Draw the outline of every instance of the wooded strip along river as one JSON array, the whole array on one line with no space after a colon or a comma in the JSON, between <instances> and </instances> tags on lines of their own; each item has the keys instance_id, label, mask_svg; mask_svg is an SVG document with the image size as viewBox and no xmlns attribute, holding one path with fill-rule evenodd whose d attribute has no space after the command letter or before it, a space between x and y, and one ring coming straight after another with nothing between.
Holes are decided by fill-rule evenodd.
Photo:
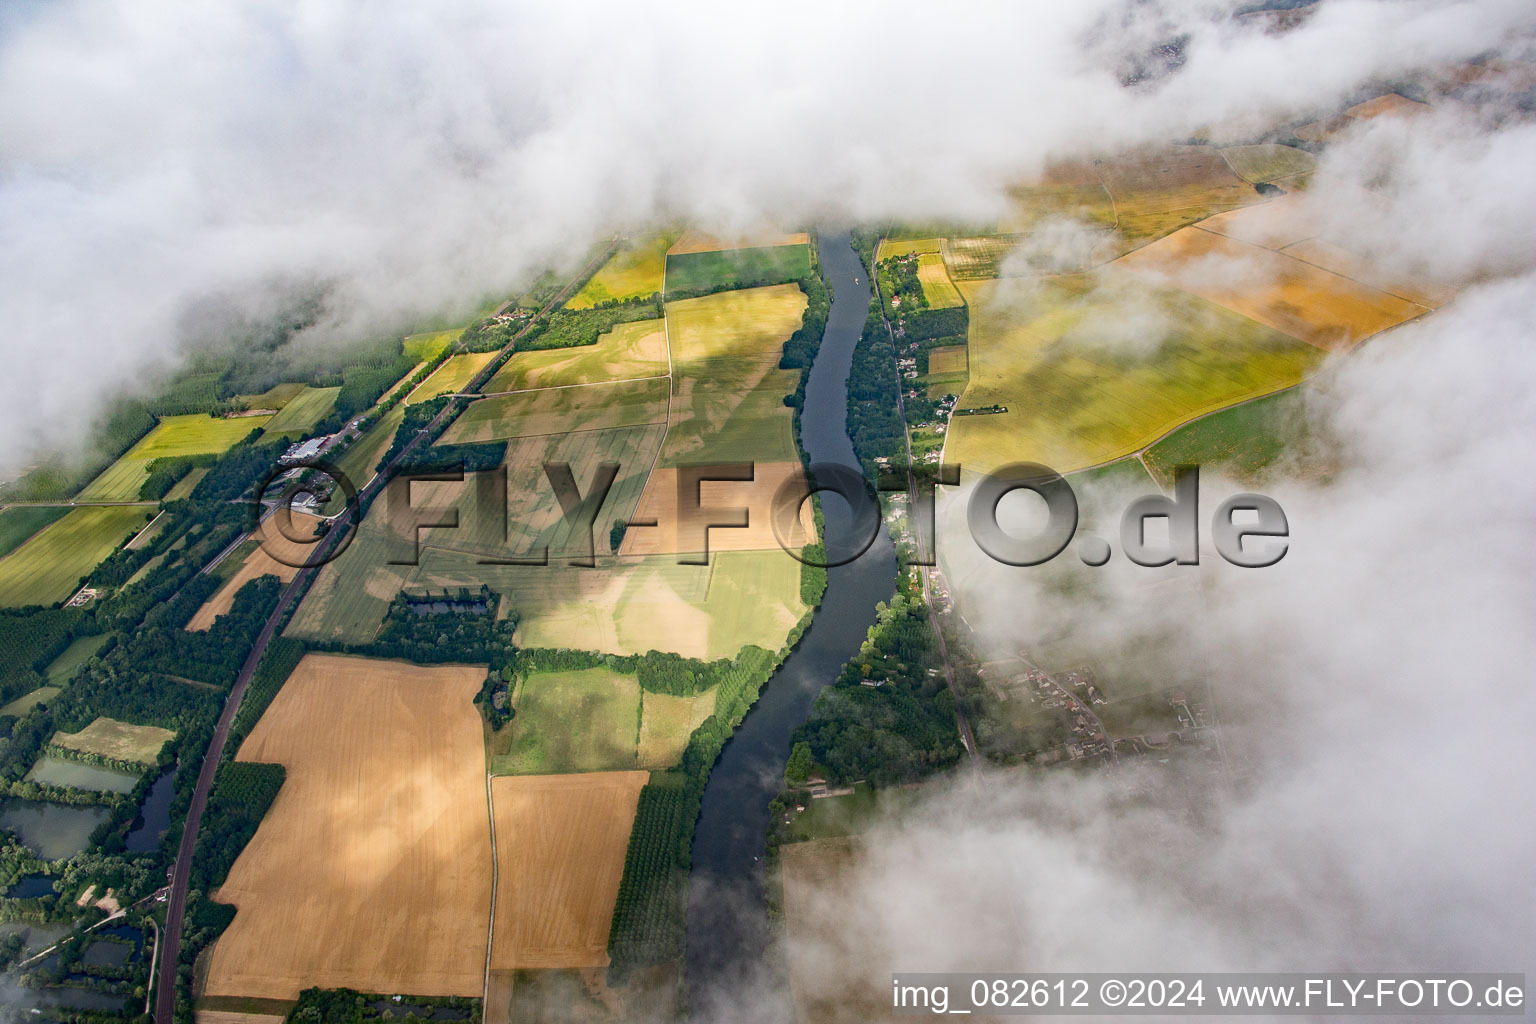
<instances>
[{"instance_id":1,"label":"wooded strip along river","mask_svg":"<svg viewBox=\"0 0 1536 1024\"><path fill-rule=\"evenodd\" d=\"M806 720L817 693L835 679L842 665L856 654L875 619L875 606L894 593L896 567L892 544L883 526L875 542L861 557L828 571L828 586L811 628L764 688L760 698L724 748L705 789L693 845L687 921L686 976L691 1016L698 1021L722 1020L721 1011L746 995L757 1019L791 1017L787 991L763 990L763 953L772 946L762 888L770 801L780 790L793 731ZM802 445L813 463L837 463L860 471L846 427L846 380L867 313L871 293L867 274L845 231L818 235L821 269L834 294L826 331L809 376L800 427ZM852 517L844 499L824 491L822 499L829 550L851 535ZM780 1013L762 1002L766 996L781 999Z\"/></svg>"}]
</instances>

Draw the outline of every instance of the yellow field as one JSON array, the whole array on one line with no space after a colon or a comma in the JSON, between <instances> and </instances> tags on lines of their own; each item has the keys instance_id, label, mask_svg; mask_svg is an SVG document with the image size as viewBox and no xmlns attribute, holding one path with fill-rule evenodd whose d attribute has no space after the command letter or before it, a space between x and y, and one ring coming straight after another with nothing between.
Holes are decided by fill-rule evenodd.
<instances>
[{"instance_id":1,"label":"yellow field","mask_svg":"<svg viewBox=\"0 0 1536 1024\"><path fill-rule=\"evenodd\" d=\"M1346 349L1380 331L1428 312L1427 307L1365 285L1277 251L1241 241L1195 226L1174 233L1122 258L1120 266L1162 280L1174 280L1182 288L1293 337L1328 350ZM1210 272L1215 265L1226 269L1221 273Z\"/></svg>"},{"instance_id":2,"label":"yellow field","mask_svg":"<svg viewBox=\"0 0 1536 1024\"><path fill-rule=\"evenodd\" d=\"M670 696L643 691L641 723L638 747L638 766L645 769L658 770L669 768L679 763L692 733L715 711L716 689L711 689L695 697Z\"/></svg>"},{"instance_id":3,"label":"yellow field","mask_svg":"<svg viewBox=\"0 0 1536 1024\"><path fill-rule=\"evenodd\" d=\"M963 300L959 292L949 278L943 261L938 253L922 253L919 257L918 277L926 300L930 308L947 308L961 305Z\"/></svg>"},{"instance_id":4,"label":"yellow field","mask_svg":"<svg viewBox=\"0 0 1536 1024\"><path fill-rule=\"evenodd\" d=\"M662 292L666 253L677 239L676 233L663 233L640 240L632 240L611 257L565 306L571 309L585 309L604 301L648 296Z\"/></svg>"},{"instance_id":5,"label":"yellow field","mask_svg":"<svg viewBox=\"0 0 1536 1024\"><path fill-rule=\"evenodd\" d=\"M482 992L490 901L489 836L480 716L471 702L485 676L483 666L420 667L398 662L310 654L300 663L241 747L238 760L284 764L288 775L273 805L217 894L240 909L213 950L205 994L290 999L307 987L350 987L369 992L477 996Z\"/></svg>"},{"instance_id":6,"label":"yellow field","mask_svg":"<svg viewBox=\"0 0 1536 1024\"><path fill-rule=\"evenodd\" d=\"M268 415L215 418L200 414L161 417L157 426L140 440L77 495L79 501L137 501L140 488L148 474L150 462L155 458L218 453L225 451L252 431L265 425L272 417Z\"/></svg>"},{"instance_id":7,"label":"yellow field","mask_svg":"<svg viewBox=\"0 0 1536 1024\"><path fill-rule=\"evenodd\" d=\"M1361 255L1321 238L1308 238L1279 250L1285 255L1396 296L1434 310L1454 298L1456 289L1442 283L1390 274Z\"/></svg>"},{"instance_id":8,"label":"yellow field","mask_svg":"<svg viewBox=\"0 0 1536 1024\"><path fill-rule=\"evenodd\" d=\"M1262 144L1227 147L1220 151L1234 172L1247 181L1256 183L1277 181L1310 172L1316 168L1316 159L1311 153L1292 146Z\"/></svg>"},{"instance_id":9,"label":"yellow field","mask_svg":"<svg viewBox=\"0 0 1536 1024\"><path fill-rule=\"evenodd\" d=\"M1343 112L1346 116L1359 120L1368 120L1383 116L1398 117L1414 117L1423 115L1432 109L1429 105L1409 99L1395 92L1390 92L1350 107Z\"/></svg>"},{"instance_id":10,"label":"yellow field","mask_svg":"<svg viewBox=\"0 0 1536 1024\"><path fill-rule=\"evenodd\" d=\"M695 230L688 230L667 251L668 255L786 245L809 244L811 240L809 233L778 234L770 233L734 239L723 238Z\"/></svg>"},{"instance_id":11,"label":"yellow field","mask_svg":"<svg viewBox=\"0 0 1536 1024\"><path fill-rule=\"evenodd\" d=\"M967 347L962 345L955 345L936 348L929 351L928 358L929 375L940 375L966 372L968 368L968 360Z\"/></svg>"},{"instance_id":12,"label":"yellow field","mask_svg":"<svg viewBox=\"0 0 1536 1024\"><path fill-rule=\"evenodd\" d=\"M13 607L35 604L50 604L67 599L77 588L81 577L90 573L98 563L148 521L144 506L76 507L37 533L0 560L0 606Z\"/></svg>"},{"instance_id":13,"label":"yellow field","mask_svg":"<svg viewBox=\"0 0 1536 1024\"><path fill-rule=\"evenodd\" d=\"M937 253L941 251L942 239L935 237L918 239L900 240L885 239L880 242L876 257L877 262L896 257L913 253Z\"/></svg>"},{"instance_id":14,"label":"yellow field","mask_svg":"<svg viewBox=\"0 0 1536 1024\"><path fill-rule=\"evenodd\" d=\"M599 337L595 345L514 353L486 385L486 393L492 393L664 375L669 372L664 319L654 319L621 324Z\"/></svg>"},{"instance_id":15,"label":"yellow field","mask_svg":"<svg viewBox=\"0 0 1536 1024\"><path fill-rule=\"evenodd\" d=\"M492 969L605 967L609 930L640 790L649 778L647 771L630 771L556 776L500 776L491 781L496 828L497 890L491 957Z\"/></svg>"},{"instance_id":16,"label":"yellow field","mask_svg":"<svg viewBox=\"0 0 1536 1024\"><path fill-rule=\"evenodd\" d=\"M648 555L703 551L697 539L703 534L703 523L720 517L710 510L721 508L746 508L748 524L745 528L715 528L708 531L709 551L740 551L773 549L780 546L774 532L771 513L774 496L788 479L801 496L807 492L802 464L797 462L755 463L753 481L698 481L699 509L679 516L679 498L679 475L677 469L659 468L651 474L633 518L637 523L655 519L657 527L630 527L620 548L623 555ZM800 507L800 517L789 525L785 545L797 549L812 541L815 518L809 501Z\"/></svg>"},{"instance_id":17,"label":"yellow field","mask_svg":"<svg viewBox=\"0 0 1536 1024\"><path fill-rule=\"evenodd\" d=\"M406 397L404 404L421 403L442 395L461 391L477 373L496 357L496 352L468 353L451 356Z\"/></svg>"},{"instance_id":18,"label":"yellow field","mask_svg":"<svg viewBox=\"0 0 1536 1024\"><path fill-rule=\"evenodd\" d=\"M539 389L489 397L473 402L444 433L442 443L482 442L516 437L666 423L669 382L663 377L637 380Z\"/></svg>"},{"instance_id":19,"label":"yellow field","mask_svg":"<svg viewBox=\"0 0 1536 1024\"><path fill-rule=\"evenodd\" d=\"M133 725L100 716L77 733L56 732L50 742L56 745L117 760L154 764L164 744L176 736L173 731L157 727Z\"/></svg>"},{"instance_id":20,"label":"yellow field","mask_svg":"<svg viewBox=\"0 0 1536 1024\"><path fill-rule=\"evenodd\" d=\"M291 512L292 527L276 521L282 512L262 521L254 533L262 545L248 557L236 573L200 607L186 626L187 630L201 631L210 628L217 617L228 612L238 591L246 582L266 574L274 575L285 583L291 580L305 561L312 556L313 545L302 543L303 539L313 537L321 517ZM284 534L285 529L300 541L293 540Z\"/></svg>"},{"instance_id":21,"label":"yellow field","mask_svg":"<svg viewBox=\"0 0 1536 1024\"><path fill-rule=\"evenodd\" d=\"M792 414L782 399L796 389L797 371L778 369L783 344L799 326L807 299L796 284L786 284L730 291L667 303L666 312L674 369L673 402L662 460L665 465L799 460L792 433Z\"/></svg>"}]
</instances>

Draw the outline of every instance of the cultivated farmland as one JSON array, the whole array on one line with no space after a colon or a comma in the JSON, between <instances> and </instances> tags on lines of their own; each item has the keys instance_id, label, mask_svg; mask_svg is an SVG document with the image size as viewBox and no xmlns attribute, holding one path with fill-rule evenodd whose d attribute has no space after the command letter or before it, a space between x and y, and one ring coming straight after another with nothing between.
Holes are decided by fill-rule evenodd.
<instances>
[{"instance_id":1,"label":"cultivated farmland","mask_svg":"<svg viewBox=\"0 0 1536 1024\"><path fill-rule=\"evenodd\" d=\"M471 443L542 434L557 434L569 431L627 427L666 423L669 382L665 377L638 380L564 386L492 396L475 401L460 415L443 435L443 443Z\"/></svg>"},{"instance_id":2,"label":"cultivated farmland","mask_svg":"<svg viewBox=\"0 0 1536 1024\"><path fill-rule=\"evenodd\" d=\"M941 251L942 240L937 237L914 239L884 239L879 244L876 258L877 262L896 257L916 253L937 253Z\"/></svg>"},{"instance_id":3,"label":"cultivated farmland","mask_svg":"<svg viewBox=\"0 0 1536 1024\"><path fill-rule=\"evenodd\" d=\"M810 247L802 243L793 244L682 253L674 252L668 256L666 286L668 295L712 288L740 288L794 281L808 276L811 272Z\"/></svg>"},{"instance_id":4,"label":"cultivated farmland","mask_svg":"<svg viewBox=\"0 0 1536 1024\"><path fill-rule=\"evenodd\" d=\"M419 363L432 361L463 334L463 327L448 330L424 333L409 336L403 340L402 349L404 354Z\"/></svg>"},{"instance_id":5,"label":"cultivated farmland","mask_svg":"<svg viewBox=\"0 0 1536 1024\"><path fill-rule=\"evenodd\" d=\"M299 664L239 750L238 760L284 764L287 781L218 893L240 911L214 948L206 985L207 995L291 999L306 987L350 987L370 992L479 996L482 990L490 899L489 836L479 715L470 701L485 678L483 667L420 667L403 663L310 654Z\"/></svg>"},{"instance_id":6,"label":"cultivated farmland","mask_svg":"<svg viewBox=\"0 0 1536 1024\"><path fill-rule=\"evenodd\" d=\"M1197 297L1165 289L1146 288L1118 274L1105 279L1080 276L1052 279L1026 290L1000 290L996 283L962 284L971 306L969 383L959 403L959 409L1003 406L1007 412L953 417L949 432L947 458L984 472L1010 462L1035 460L1063 473L1108 462L1140 449L1176 426L1203 413L1296 384L1321 360L1321 351Z\"/></svg>"},{"instance_id":7,"label":"cultivated farmland","mask_svg":"<svg viewBox=\"0 0 1536 1024\"><path fill-rule=\"evenodd\" d=\"M515 352L488 383L485 390L490 393L666 375L669 371L665 324L660 318L619 324L610 331L599 336L596 345Z\"/></svg>"},{"instance_id":8,"label":"cultivated farmland","mask_svg":"<svg viewBox=\"0 0 1536 1024\"><path fill-rule=\"evenodd\" d=\"M599 667L572 671L533 672L523 679L511 699L517 714L506 728L511 731L509 752L492 758L493 773L534 775L573 772L597 772L635 768L641 713L640 685L634 676Z\"/></svg>"},{"instance_id":9,"label":"cultivated farmland","mask_svg":"<svg viewBox=\"0 0 1536 1024\"><path fill-rule=\"evenodd\" d=\"M747 527L718 527L708 530L709 551L765 550L778 547L772 516L774 498L781 487L792 488L789 493L805 496L807 487L801 462L754 463L752 481L696 480L699 509L693 512L688 503L693 495L679 495L679 470L661 467L652 473L632 518L641 523L654 520L657 526L632 526L626 531L621 551L625 556L703 552L704 524L719 517L714 509L746 509ZM797 550L812 541L814 528L812 506L808 500L801 505L799 517L788 524L783 546Z\"/></svg>"},{"instance_id":10,"label":"cultivated farmland","mask_svg":"<svg viewBox=\"0 0 1536 1024\"><path fill-rule=\"evenodd\" d=\"M56 732L50 741L55 745L115 760L154 764L164 744L175 737L175 732L163 728L130 724L99 716L83 729L75 733Z\"/></svg>"},{"instance_id":11,"label":"cultivated farmland","mask_svg":"<svg viewBox=\"0 0 1536 1024\"><path fill-rule=\"evenodd\" d=\"M264 426L264 437L286 436L299 437L306 435L322 420L331 413L341 387L321 388L307 387L287 402L278 414L272 417Z\"/></svg>"},{"instance_id":12,"label":"cultivated farmland","mask_svg":"<svg viewBox=\"0 0 1536 1024\"><path fill-rule=\"evenodd\" d=\"M672 696L643 691L637 766L645 769L660 770L672 767L679 763L691 735L715 711L716 687L695 696Z\"/></svg>"},{"instance_id":13,"label":"cultivated farmland","mask_svg":"<svg viewBox=\"0 0 1536 1024\"><path fill-rule=\"evenodd\" d=\"M961 305L963 300L959 292L950 280L941 257L936 253L923 253L919 255L918 274L924 297L930 308L946 308Z\"/></svg>"},{"instance_id":14,"label":"cultivated farmland","mask_svg":"<svg viewBox=\"0 0 1536 1024\"><path fill-rule=\"evenodd\" d=\"M1254 183L1270 183L1311 172L1316 166L1316 158L1308 152L1295 147L1271 144L1226 147L1220 151L1234 172L1245 180Z\"/></svg>"},{"instance_id":15,"label":"cultivated farmland","mask_svg":"<svg viewBox=\"0 0 1536 1024\"><path fill-rule=\"evenodd\" d=\"M68 598L78 587L80 578L90 573L103 558L147 522L146 508L138 506L78 507L40 531L0 560L0 607L14 607L32 604L51 604Z\"/></svg>"},{"instance_id":16,"label":"cultivated farmland","mask_svg":"<svg viewBox=\"0 0 1536 1024\"><path fill-rule=\"evenodd\" d=\"M272 417L259 415L228 418L216 418L200 414L161 417L157 426L147 434L79 493L77 501L133 501L138 499L140 488L149 472L149 465L155 458L222 453L257 428L263 428Z\"/></svg>"},{"instance_id":17,"label":"cultivated farmland","mask_svg":"<svg viewBox=\"0 0 1536 1024\"><path fill-rule=\"evenodd\" d=\"M662 292L667 251L677 239L677 235L666 233L639 240L632 240L612 256L566 304L566 308L575 309L589 308L601 302L649 296Z\"/></svg>"},{"instance_id":18,"label":"cultivated farmland","mask_svg":"<svg viewBox=\"0 0 1536 1024\"><path fill-rule=\"evenodd\" d=\"M0 510L0 557L7 555L44 528L66 515L70 510L66 507L34 506L16 506Z\"/></svg>"},{"instance_id":19,"label":"cultivated farmland","mask_svg":"<svg viewBox=\"0 0 1536 1024\"><path fill-rule=\"evenodd\" d=\"M360 490L372 479L378 464L389 447L404 416L404 403L397 403L347 447L336 462L337 468ZM326 509L328 513L338 512L342 506L343 494L338 487Z\"/></svg>"},{"instance_id":20,"label":"cultivated farmland","mask_svg":"<svg viewBox=\"0 0 1536 1024\"><path fill-rule=\"evenodd\" d=\"M260 540L260 546L246 557L239 567L193 616L185 628L200 631L210 628L217 617L230 611L237 593L244 584L262 575L270 574L285 582L290 581L313 552L313 544L304 542L311 537L321 520L318 516L280 511L261 522L253 534ZM291 523L279 522L290 515Z\"/></svg>"},{"instance_id":21,"label":"cultivated farmland","mask_svg":"<svg viewBox=\"0 0 1536 1024\"><path fill-rule=\"evenodd\" d=\"M1282 463L1292 475L1299 470L1314 474L1326 474L1331 467L1328 452L1332 446L1317 434L1317 428L1307 414L1305 388L1296 388L1212 414L1182 427L1147 450L1143 458L1163 486L1170 486L1175 466L1189 463L1218 470L1246 483L1261 484L1269 473Z\"/></svg>"},{"instance_id":22,"label":"cultivated farmland","mask_svg":"<svg viewBox=\"0 0 1536 1024\"><path fill-rule=\"evenodd\" d=\"M497 839L498 881L491 963L492 969L598 967L606 965L609 931L640 791L649 777L645 771L629 771L592 774L533 777L500 777L491 781Z\"/></svg>"},{"instance_id":23,"label":"cultivated farmland","mask_svg":"<svg viewBox=\"0 0 1536 1024\"><path fill-rule=\"evenodd\" d=\"M451 356L409 394L402 404L420 403L445 394L460 392L473 379L476 374L496 357L497 353L493 352L467 353Z\"/></svg>"}]
</instances>

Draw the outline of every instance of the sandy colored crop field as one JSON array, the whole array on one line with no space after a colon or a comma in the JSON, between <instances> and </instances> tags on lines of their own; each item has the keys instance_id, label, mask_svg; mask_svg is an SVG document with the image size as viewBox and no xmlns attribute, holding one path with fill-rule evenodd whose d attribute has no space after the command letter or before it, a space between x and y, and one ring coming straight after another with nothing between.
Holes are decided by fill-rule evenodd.
<instances>
[{"instance_id":1,"label":"sandy colored crop field","mask_svg":"<svg viewBox=\"0 0 1536 1024\"><path fill-rule=\"evenodd\" d=\"M708 530L709 551L765 550L779 547L772 520L773 499L781 487L789 487L797 497L807 494L802 464L798 462L755 463L753 481L697 481L699 509L693 509L686 495L679 495L679 470L661 467L652 473L632 518L636 523L655 519L656 527L632 526L626 532L620 551L625 556L703 552L701 540L706 522L730 517L715 509L746 509L747 527L718 527ZM815 525L811 502L801 503L798 516L786 524L785 545L797 549L810 542Z\"/></svg>"},{"instance_id":2,"label":"sandy colored crop field","mask_svg":"<svg viewBox=\"0 0 1536 1024\"><path fill-rule=\"evenodd\" d=\"M930 308L948 308L963 304L963 298L950 280L941 257L938 253L925 253L919 255L918 275L924 296Z\"/></svg>"},{"instance_id":3,"label":"sandy colored crop field","mask_svg":"<svg viewBox=\"0 0 1536 1024\"><path fill-rule=\"evenodd\" d=\"M795 371L778 369L784 343L799 326L807 299L796 284L785 284L729 291L667 303L666 310L674 370L673 393L668 432L662 456L663 465L716 464L751 461L786 462L799 460L793 436L791 412L782 399L794 391L798 378Z\"/></svg>"},{"instance_id":4,"label":"sandy colored crop field","mask_svg":"<svg viewBox=\"0 0 1536 1024\"><path fill-rule=\"evenodd\" d=\"M492 361L498 353L493 351L480 353L467 353L451 356L409 394L402 404L408 405L428 401L438 396L461 391L479 371Z\"/></svg>"},{"instance_id":5,"label":"sandy colored crop field","mask_svg":"<svg viewBox=\"0 0 1536 1024\"><path fill-rule=\"evenodd\" d=\"M498 867L491 963L492 969L597 967L606 965L609 930L639 794L650 775L642 770L554 776L499 777L492 780Z\"/></svg>"},{"instance_id":6,"label":"sandy colored crop field","mask_svg":"<svg viewBox=\"0 0 1536 1024\"><path fill-rule=\"evenodd\" d=\"M239 569L198 610L186 626L187 630L201 631L210 628L217 617L228 612L237 593L244 584L262 575L270 574L285 582L289 582L312 553L313 545L304 543L304 539L312 537L322 518L302 513L279 512L262 521L252 535L260 540L260 546L246 558ZM291 516L291 523L278 523L279 516Z\"/></svg>"},{"instance_id":7,"label":"sandy colored crop field","mask_svg":"<svg viewBox=\"0 0 1536 1024\"><path fill-rule=\"evenodd\" d=\"M642 239L632 240L612 256L566 304L567 309L586 309L601 302L648 296L662 292L666 254L678 237L674 231Z\"/></svg>"},{"instance_id":8,"label":"sandy colored crop field","mask_svg":"<svg viewBox=\"0 0 1536 1024\"><path fill-rule=\"evenodd\" d=\"M98 563L148 521L146 513L154 511L143 506L77 507L28 539L0 560L0 607L15 607L33 604L50 604L67 599L79 587L79 579L92 571Z\"/></svg>"},{"instance_id":9,"label":"sandy colored crop field","mask_svg":"<svg viewBox=\"0 0 1536 1024\"><path fill-rule=\"evenodd\" d=\"M936 236L927 238L899 240L887 239L880 241L876 256L877 262L903 255L915 253L937 253L941 251L942 240Z\"/></svg>"},{"instance_id":10,"label":"sandy colored crop field","mask_svg":"<svg viewBox=\"0 0 1536 1024\"><path fill-rule=\"evenodd\" d=\"M982 473L1014 461L1035 461L1064 473L1108 462L1136 451L1194 417L1298 383L1322 358L1322 351L1189 293L1144 286L1128 274L1110 273L1050 279L1025 290L1002 288L997 282L963 283L971 310L968 382L957 409L1005 406L1005 413L952 417L945 457Z\"/></svg>"},{"instance_id":11,"label":"sandy colored crop field","mask_svg":"<svg viewBox=\"0 0 1536 1024\"><path fill-rule=\"evenodd\" d=\"M664 375L669 372L665 323L661 318L621 324L599 336L595 345L514 353L489 381L485 389L488 394L502 392Z\"/></svg>"},{"instance_id":12,"label":"sandy colored crop field","mask_svg":"<svg viewBox=\"0 0 1536 1024\"><path fill-rule=\"evenodd\" d=\"M256 1014L230 1011L197 1009L194 1015L195 1024L282 1024L287 1019L283 1014Z\"/></svg>"},{"instance_id":13,"label":"sandy colored crop field","mask_svg":"<svg viewBox=\"0 0 1536 1024\"><path fill-rule=\"evenodd\" d=\"M667 251L667 255L679 255L689 253L803 244L809 244L811 240L808 233L779 234L769 233L734 239L728 239L695 230L688 230Z\"/></svg>"},{"instance_id":14,"label":"sandy colored crop field","mask_svg":"<svg viewBox=\"0 0 1536 1024\"><path fill-rule=\"evenodd\" d=\"M1253 183L1272 182L1310 172L1316 168L1316 158L1310 153L1297 147L1271 144L1226 147L1220 151L1234 172L1245 180Z\"/></svg>"},{"instance_id":15,"label":"sandy colored crop field","mask_svg":"<svg viewBox=\"0 0 1536 1024\"><path fill-rule=\"evenodd\" d=\"M1455 297L1457 291L1447 284L1391 273L1362 255L1322 238L1313 237L1285 246L1281 251L1285 255L1302 261L1430 309L1438 308Z\"/></svg>"},{"instance_id":16,"label":"sandy colored crop field","mask_svg":"<svg viewBox=\"0 0 1536 1024\"><path fill-rule=\"evenodd\" d=\"M176 736L173 731L158 727L134 725L103 717L99 717L77 733L56 732L50 741L56 745L113 759L154 765L164 744Z\"/></svg>"},{"instance_id":17,"label":"sandy colored crop field","mask_svg":"<svg viewBox=\"0 0 1536 1024\"><path fill-rule=\"evenodd\" d=\"M156 458L224 452L257 428L263 428L272 417L264 415L217 418L201 414L160 417L158 425L75 496L81 501L138 501L139 490L148 474L150 463Z\"/></svg>"},{"instance_id":18,"label":"sandy colored crop field","mask_svg":"<svg viewBox=\"0 0 1536 1024\"><path fill-rule=\"evenodd\" d=\"M287 778L265 819L230 871L218 897L240 911L213 949L206 994L291 999L306 987L350 987L369 992L479 996L482 990L490 899L490 836L485 791L481 718L471 702L486 674L480 666L418 666L397 662L312 654L303 659L240 748L239 760L284 764Z\"/></svg>"},{"instance_id":19,"label":"sandy colored crop field","mask_svg":"<svg viewBox=\"0 0 1536 1024\"><path fill-rule=\"evenodd\" d=\"M1406 117L1414 117L1428 113L1432 108L1428 105L1408 98L1394 92L1389 92L1348 108L1343 112L1346 116L1359 120L1368 120L1383 116Z\"/></svg>"},{"instance_id":20,"label":"sandy colored crop field","mask_svg":"<svg viewBox=\"0 0 1536 1024\"><path fill-rule=\"evenodd\" d=\"M968 360L967 347L962 345L954 345L935 348L928 352L928 367L930 375L965 373L968 368Z\"/></svg>"},{"instance_id":21,"label":"sandy colored crop field","mask_svg":"<svg viewBox=\"0 0 1536 1024\"><path fill-rule=\"evenodd\" d=\"M666 423L670 385L666 376L646 379L545 388L494 396L474 401L444 432L442 443L480 442L529 436Z\"/></svg>"},{"instance_id":22,"label":"sandy colored crop field","mask_svg":"<svg viewBox=\"0 0 1536 1024\"><path fill-rule=\"evenodd\" d=\"M1122 258L1118 265L1161 281L1175 282L1179 287L1305 342L1327 350L1346 350L1373 334L1426 313L1429 308L1275 251L1195 226L1175 233Z\"/></svg>"},{"instance_id":23,"label":"sandy colored crop field","mask_svg":"<svg viewBox=\"0 0 1536 1024\"><path fill-rule=\"evenodd\" d=\"M665 695L642 691L642 712L638 746L637 767L650 770L663 770L679 763L692 733L715 711L717 689L713 687L703 693L693 697Z\"/></svg>"}]
</instances>

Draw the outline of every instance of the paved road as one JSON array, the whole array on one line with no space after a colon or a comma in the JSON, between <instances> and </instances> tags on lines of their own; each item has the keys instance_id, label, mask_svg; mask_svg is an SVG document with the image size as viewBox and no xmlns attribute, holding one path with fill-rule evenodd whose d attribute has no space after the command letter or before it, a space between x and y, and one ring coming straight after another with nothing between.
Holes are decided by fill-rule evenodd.
<instances>
[{"instance_id":1,"label":"paved road","mask_svg":"<svg viewBox=\"0 0 1536 1024\"><path fill-rule=\"evenodd\" d=\"M309 559L317 566L300 570L286 586L240 670L226 701L205 755L188 810L170 884L162 957L156 983L155 1024L173 1024L180 949L193 854L201 820L234 717L251 678L277 628L344 535L354 528L349 515L338 518ZM393 470L459 411L460 401L450 401L359 493L358 508L363 507L381 491ZM540 310L536 316L503 347L502 352L508 351L543 317L566 301L584 279L614 252L612 244ZM484 386L494 359L472 380L469 390Z\"/></svg>"}]
</instances>

